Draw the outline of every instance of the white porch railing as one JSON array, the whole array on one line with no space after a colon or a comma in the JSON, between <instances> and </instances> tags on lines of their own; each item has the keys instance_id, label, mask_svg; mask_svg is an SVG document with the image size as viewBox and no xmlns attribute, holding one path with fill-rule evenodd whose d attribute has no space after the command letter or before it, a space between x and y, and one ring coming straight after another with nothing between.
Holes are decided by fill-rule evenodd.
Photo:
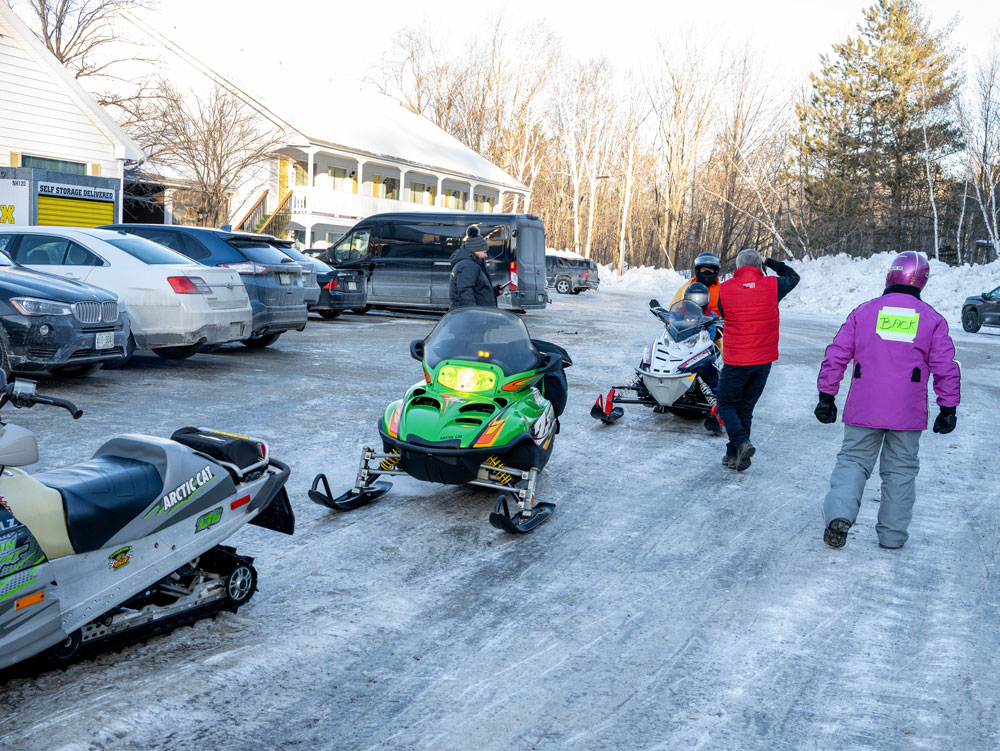
<instances>
[{"instance_id":1,"label":"white porch railing","mask_svg":"<svg viewBox=\"0 0 1000 751\"><path fill-rule=\"evenodd\" d=\"M292 214L317 214L358 219L379 213L413 211L438 212L450 212L464 210L448 207L361 195L324 188L301 186L295 186L292 198Z\"/></svg>"}]
</instances>

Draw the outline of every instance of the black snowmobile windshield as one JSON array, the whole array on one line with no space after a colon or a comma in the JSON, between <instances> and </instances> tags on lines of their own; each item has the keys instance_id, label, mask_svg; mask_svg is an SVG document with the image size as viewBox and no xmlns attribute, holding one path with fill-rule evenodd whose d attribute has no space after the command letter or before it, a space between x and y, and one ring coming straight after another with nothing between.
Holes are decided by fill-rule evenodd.
<instances>
[{"instance_id":1,"label":"black snowmobile windshield","mask_svg":"<svg viewBox=\"0 0 1000 751\"><path fill-rule=\"evenodd\" d=\"M681 342L698 335L702 327L705 317L701 307L689 300L681 300L670 307L669 311L671 320L667 327L668 334L674 341Z\"/></svg>"},{"instance_id":2,"label":"black snowmobile windshield","mask_svg":"<svg viewBox=\"0 0 1000 751\"><path fill-rule=\"evenodd\" d=\"M432 370L445 360L457 360L490 362L500 367L505 376L533 370L541 364L542 357L533 344L524 323L511 312L488 308L467 307L455 310L446 314L424 341L424 360Z\"/></svg>"}]
</instances>

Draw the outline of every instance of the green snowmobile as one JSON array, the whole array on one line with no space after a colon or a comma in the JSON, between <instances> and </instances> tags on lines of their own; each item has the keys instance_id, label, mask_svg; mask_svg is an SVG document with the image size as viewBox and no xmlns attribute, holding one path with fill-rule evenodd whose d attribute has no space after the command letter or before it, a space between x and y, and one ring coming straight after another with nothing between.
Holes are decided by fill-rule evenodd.
<instances>
[{"instance_id":1,"label":"green snowmobile","mask_svg":"<svg viewBox=\"0 0 1000 751\"><path fill-rule=\"evenodd\" d=\"M354 487L334 500L325 474L316 476L309 495L312 501L336 510L350 510L367 504L390 490L392 483L378 480L382 475L410 475L416 479L453 485L470 484L501 491L489 520L494 527L511 532L528 532L552 516L555 504L535 501L536 476L549 460L558 428L557 411L543 393L548 382L550 389L564 380L560 371L572 363L568 355L558 346L532 341L523 322L512 313L490 308L463 308L447 313L424 340L414 340L410 346L411 355L422 363L424 380L410 387L403 398L388 405L379 424L382 453L365 447ZM556 398L559 412L565 403L564 390Z\"/></svg>"}]
</instances>

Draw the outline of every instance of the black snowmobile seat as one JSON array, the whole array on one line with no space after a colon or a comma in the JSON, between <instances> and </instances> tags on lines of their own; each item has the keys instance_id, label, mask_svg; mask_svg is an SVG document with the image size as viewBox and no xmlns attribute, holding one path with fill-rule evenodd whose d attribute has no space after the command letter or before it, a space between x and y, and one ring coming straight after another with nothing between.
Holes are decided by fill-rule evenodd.
<instances>
[{"instance_id":1,"label":"black snowmobile seat","mask_svg":"<svg viewBox=\"0 0 1000 751\"><path fill-rule=\"evenodd\" d=\"M261 463L263 459L261 445L255 441L244 437L195 427L183 427L174 432L171 439L218 461L234 465L243 471ZM240 481L235 476L233 481Z\"/></svg>"},{"instance_id":2,"label":"black snowmobile seat","mask_svg":"<svg viewBox=\"0 0 1000 751\"><path fill-rule=\"evenodd\" d=\"M119 531L159 498L163 491L163 483L155 466L149 463L121 457L99 456L89 461L37 474L33 477L43 484L58 491L62 496L70 539L76 554L99 550Z\"/></svg>"}]
</instances>

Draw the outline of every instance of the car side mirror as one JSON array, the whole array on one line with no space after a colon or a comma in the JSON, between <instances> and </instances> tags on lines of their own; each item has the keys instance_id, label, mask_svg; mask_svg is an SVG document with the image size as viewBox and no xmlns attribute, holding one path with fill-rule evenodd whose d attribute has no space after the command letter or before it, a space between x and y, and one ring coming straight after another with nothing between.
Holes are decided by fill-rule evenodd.
<instances>
[{"instance_id":1,"label":"car side mirror","mask_svg":"<svg viewBox=\"0 0 1000 751\"><path fill-rule=\"evenodd\" d=\"M410 350L411 357L416 360L422 362L424 357L424 340L416 339L411 341Z\"/></svg>"}]
</instances>

